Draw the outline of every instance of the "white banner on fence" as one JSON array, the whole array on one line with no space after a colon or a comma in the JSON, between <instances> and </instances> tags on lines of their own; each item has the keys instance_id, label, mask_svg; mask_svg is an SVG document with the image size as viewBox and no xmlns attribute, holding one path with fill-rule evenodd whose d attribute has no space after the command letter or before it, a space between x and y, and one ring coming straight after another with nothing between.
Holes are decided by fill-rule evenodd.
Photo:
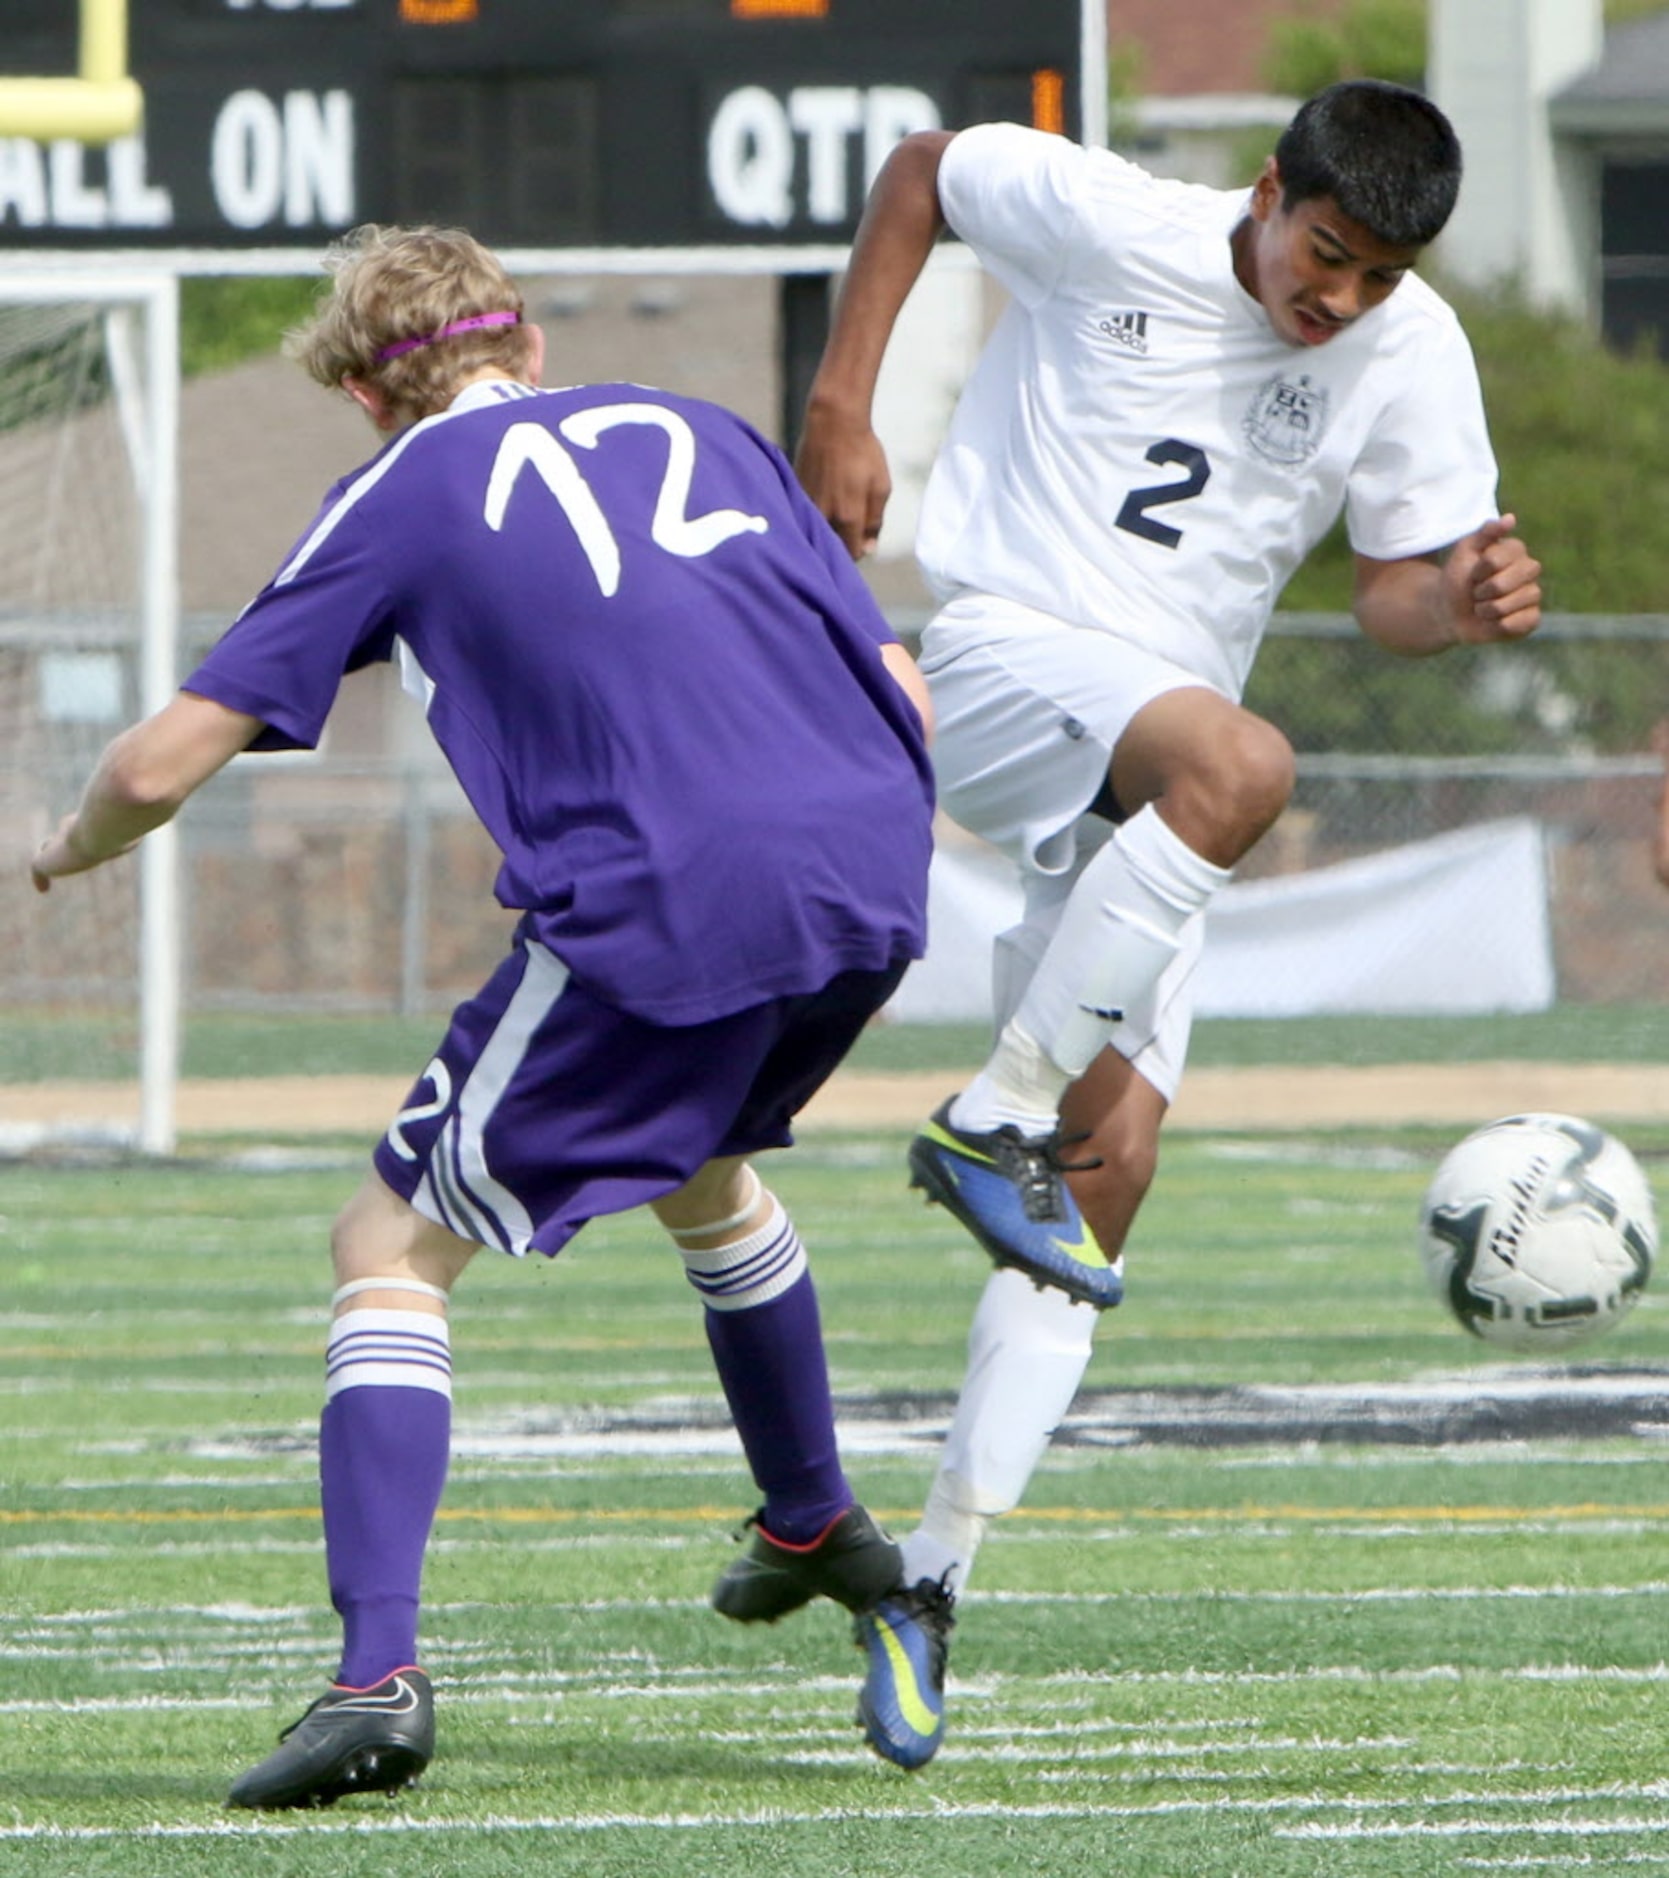
<instances>
[{"instance_id":1,"label":"white banner on fence","mask_svg":"<svg viewBox=\"0 0 1669 1878\"><path fill-rule=\"evenodd\" d=\"M1315 870L1229 885L1213 903L1196 989L1196 1009L1201 1016L1292 1016L1327 1013L1450 1014L1541 1010L1553 1003L1556 991L1545 846L1540 825L1528 817L1483 824ZM888 1011L898 1021L983 1021L989 1016L991 941L1020 916L1020 894L1009 865L988 849L947 843L936 854L930 888L929 955L914 967Z\"/></svg>"},{"instance_id":2,"label":"white banner on fence","mask_svg":"<svg viewBox=\"0 0 1669 1878\"><path fill-rule=\"evenodd\" d=\"M1555 982L1545 846L1540 825L1527 817L1479 825L1309 872L1232 885L1219 896L1208 916L1207 941L1196 981L1196 1009L1201 1015L1278 1016L1331 1012L1440 1013L1539 1011L1554 1002Z\"/></svg>"}]
</instances>

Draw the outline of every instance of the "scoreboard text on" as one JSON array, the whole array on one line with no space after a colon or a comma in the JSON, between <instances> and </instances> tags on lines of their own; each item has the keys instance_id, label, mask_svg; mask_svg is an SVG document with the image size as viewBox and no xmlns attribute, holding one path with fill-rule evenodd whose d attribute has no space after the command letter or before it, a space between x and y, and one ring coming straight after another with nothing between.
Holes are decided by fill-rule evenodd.
<instances>
[{"instance_id":1,"label":"scoreboard text on","mask_svg":"<svg viewBox=\"0 0 1669 1878\"><path fill-rule=\"evenodd\" d=\"M1004 118L1080 135L1085 0L138 0L130 12L129 69L145 95L142 131L105 146L0 136L0 242L10 247L308 245L363 220L462 223L493 244L532 247L812 246L848 241L875 170L907 133ZM73 10L58 0L8 0L7 75L74 67Z\"/></svg>"}]
</instances>

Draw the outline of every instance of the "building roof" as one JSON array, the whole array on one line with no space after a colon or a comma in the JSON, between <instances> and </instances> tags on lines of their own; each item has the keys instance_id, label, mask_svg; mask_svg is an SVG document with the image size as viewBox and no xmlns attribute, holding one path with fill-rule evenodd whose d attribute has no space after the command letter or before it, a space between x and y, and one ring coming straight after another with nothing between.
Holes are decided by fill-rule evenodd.
<instances>
[{"instance_id":1,"label":"building roof","mask_svg":"<svg viewBox=\"0 0 1669 1878\"><path fill-rule=\"evenodd\" d=\"M1292 0L1109 0L1108 39L1114 52L1133 46L1139 53L1138 87L1150 98L1216 93L1258 94L1268 89L1263 67L1272 25L1295 16ZM1304 15L1325 18L1341 10L1345 0L1312 0Z\"/></svg>"},{"instance_id":2,"label":"building roof","mask_svg":"<svg viewBox=\"0 0 1669 1878\"><path fill-rule=\"evenodd\" d=\"M1556 130L1568 134L1606 136L1645 134L1660 137L1669 132L1669 14L1668 10L1608 29L1600 61L1549 101L1550 120Z\"/></svg>"}]
</instances>

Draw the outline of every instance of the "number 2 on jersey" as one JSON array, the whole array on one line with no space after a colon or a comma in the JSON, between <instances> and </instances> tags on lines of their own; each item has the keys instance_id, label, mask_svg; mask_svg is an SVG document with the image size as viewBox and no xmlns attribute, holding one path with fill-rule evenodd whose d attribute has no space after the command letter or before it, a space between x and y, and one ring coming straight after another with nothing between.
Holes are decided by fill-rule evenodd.
<instances>
[{"instance_id":1,"label":"number 2 on jersey","mask_svg":"<svg viewBox=\"0 0 1669 1878\"><path fill-rule=\"evenodd\" d=\"M1156 465L1175 465L1187 471L1183 477L1172 482L1132 489L1126 496L1116 519L1116 526L1165 547L1175 549L1182 539L1182 530L1150 516L1149 509L1190 499L1201 492L1212 474L1206 453L1198 447L1172 438L1153 444L1145 453L1145 460Z\"/></svg>"}]
</instances>

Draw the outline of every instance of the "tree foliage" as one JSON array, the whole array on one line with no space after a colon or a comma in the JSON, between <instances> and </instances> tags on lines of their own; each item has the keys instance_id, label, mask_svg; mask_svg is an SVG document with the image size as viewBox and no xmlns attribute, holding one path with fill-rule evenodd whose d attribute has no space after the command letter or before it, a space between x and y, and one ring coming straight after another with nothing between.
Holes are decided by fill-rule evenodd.
<instances>
[{"instance_id":1,"label":"tree foliage","mask_svg":"<svg viewBox=\"0 0 1669 1878\"><path fill-rule=\"evenodd\" d=\"M1669 570L1662 517L1669 513L1669 366L1649 351L1613 354L1574 319L1534 310L1514 291L1484 297L1452 295L1474 343L1501 472L1500 496L1543 566L1547 610L1580 614L1651 614L1669 609ZM1247 702L1274 717L1303 748L1471 750L1581 746L1614 750L1643 749L1652 724L1669 706L1669 649L1655 641L1541 640L1509 651L1455 654L1411 664L1359 643L1273 641L1265 647ZM1282 606L1295 610L1341 611L1349 606L1352 556L1341 526L1311 557L1286 590Z\"/></svg>"},{"instance_id":2,"label":"tree foliage","mask_svg":"<svg viewBox=\"0 0 1669 1878\"><path fill-rule=\"evenodd\" d=\"M1425 0L1349 0L1331 17L1305 12L1277 19L1271 25L1263 63L1264 80L1273 91L1304 98L1343 78L1373 77L1410 85L1420 84L1426 66L1427 32Z\"/></svg>"},{"instance_id":3,"label":"tree foliage","mask_svg":"<svg viewBox=\"0 0 1669 1878\"><path fill-rule=\"evenodd\" d=\"M1326 15L1304 7L1271 23L1262 63L1264 82L1274 91L1302 99L1343 78L1369 76L1418 87L1424 81L1428 43L1428 0L1346 0L1338 10ZM1666 10L1669 0L1605 0L1604 19L1610 26Z\"/></svg>"},{"instance_id":4,"label":"tree foliage","mask_svg":"<svg viewBox=\"0 0 1669 1878\"><path fill-rule=\"evenodd\" d=\"M284 331L302 322L311 313L323 276L306 276L186 278L181 291L181 370L189 377L274 351Z\"/></svg>"},{"instance_id":5,"label":"tree foliage","mask_svg":"<svg viewBox=\"0 0 1669 1878\"><path fill-rule=\"evenodd\" d=\"M1669 605L1663 517L1669 513L1669 366L1645 348L1623 356L1609 350L1574 318L1533 309L1512 289L1485 296L1449 292L1474 345L1501 474L1500 494L1545 563L1548 606L1565 612L1646 613ZM1335 530L1288 587L1283 605L1299 610L1343 608L1349 603L1351 556L1341 530Z\"/></svg>"}]
</instances>

